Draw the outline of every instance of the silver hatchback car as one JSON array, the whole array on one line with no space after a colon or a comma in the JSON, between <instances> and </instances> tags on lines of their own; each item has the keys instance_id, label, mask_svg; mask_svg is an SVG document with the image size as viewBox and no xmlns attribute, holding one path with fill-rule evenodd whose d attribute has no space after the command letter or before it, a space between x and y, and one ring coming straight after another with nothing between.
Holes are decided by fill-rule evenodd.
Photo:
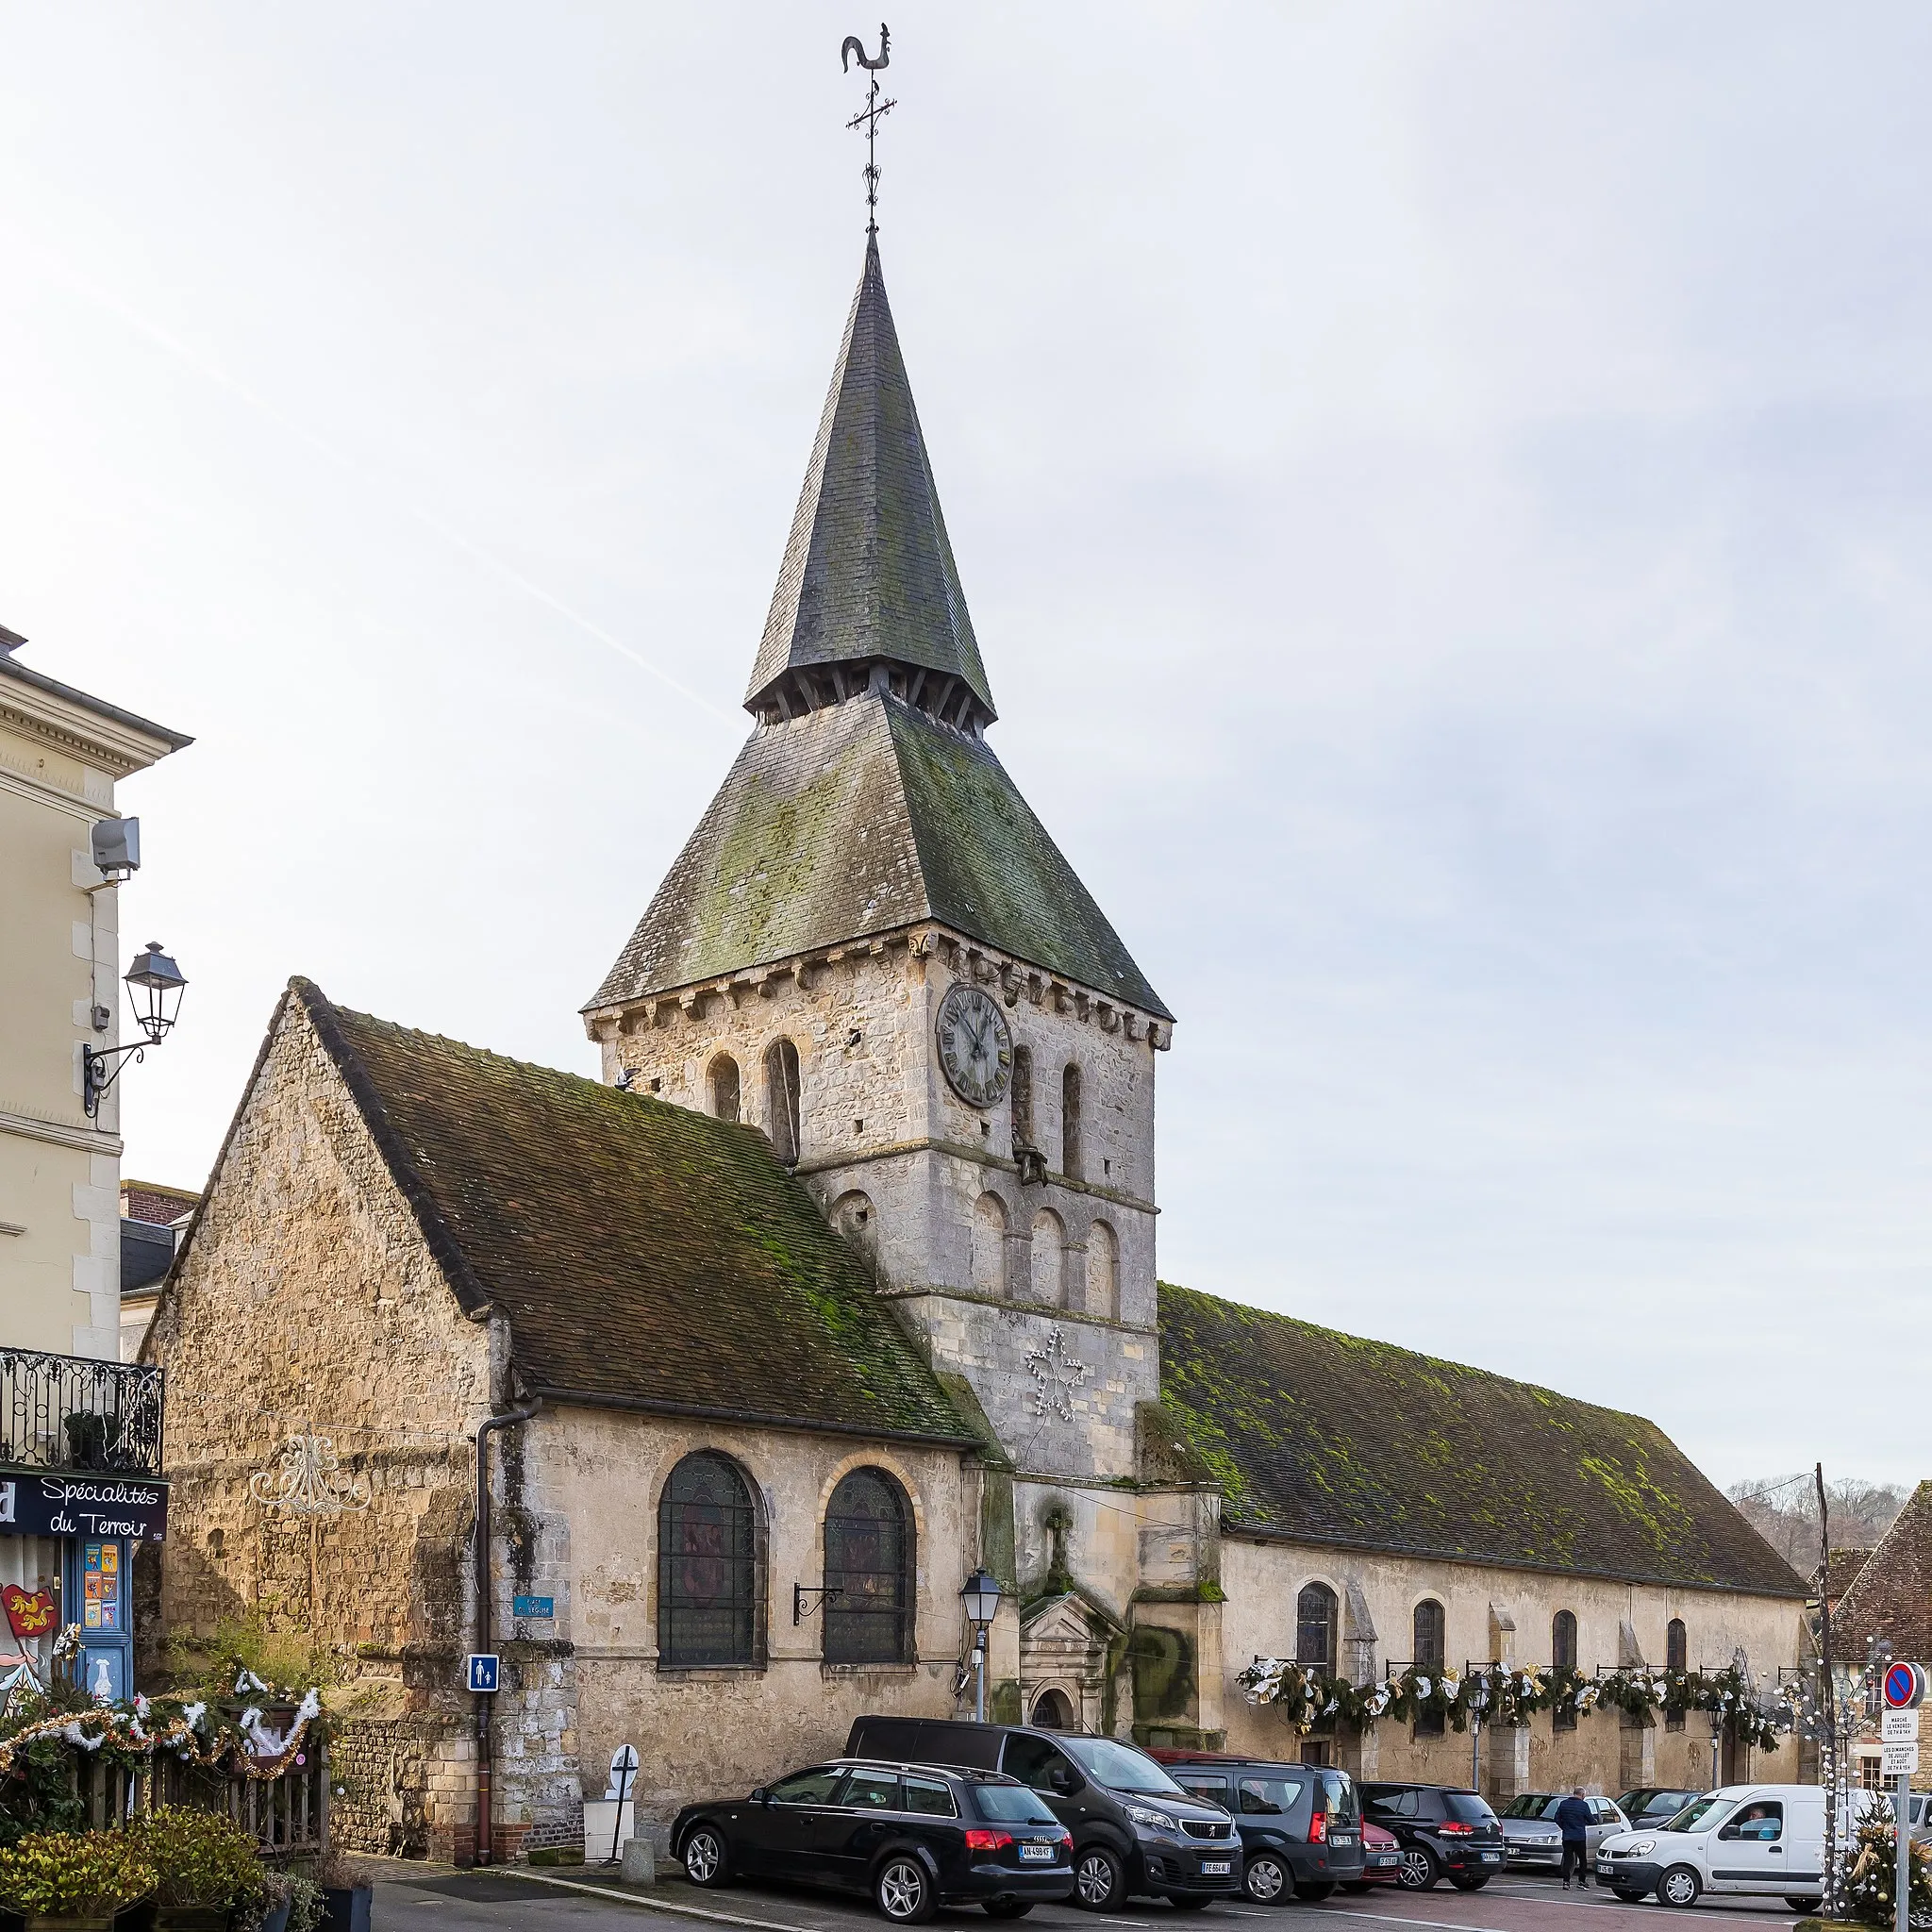
<instances>
[{"instance_id":1,"label":"silver hatchback car","mask_svg":"<svg viewBox=\"0 0 1932 1932\"><path fill-rule=\"evenodd\" d=\"M1557 1870L1561 1864L1561 1835L1556 1821L1557 1807L1569 1793L1523 1793L1499 1809L1507 1865L1518 1868ZM1608 1798L1593 1797L1587 1799L1592 1820L1587 1831L1587 1847L1591 1862L1585 1870L1593 1869L1595 1848L1606 1836L1630 1828L1621 1809Z\"/></svg>"}]
</instances>

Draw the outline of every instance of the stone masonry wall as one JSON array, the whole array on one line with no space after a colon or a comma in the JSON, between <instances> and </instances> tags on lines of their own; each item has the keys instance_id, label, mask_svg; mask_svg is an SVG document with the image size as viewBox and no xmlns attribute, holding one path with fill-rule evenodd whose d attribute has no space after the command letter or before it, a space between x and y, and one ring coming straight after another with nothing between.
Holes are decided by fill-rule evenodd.
<instances>
[{"instance_id":1,"label":"stone masonry wall","mask_svg":"<svg viewBox=\"0 0 1932 1932\"><path fill-rule=\"evenodd\" d=\"M194 1239L159 1306L143 1355L169 1369L170 1538L161 1550L160 1609L166 1626L210 1637L221 1620L258 1615L272 1632L318 1629L344 1679L331 1701L352 1692L408 1722L420 1758L387 1779L366 1835L449 1848L469 1821L457 1770L472 1753L466 1701L453 1688L469 1622L465 1555L473 1506L475 1424L489 1410L494 1337L464 1317L424 1247L412 1217L298 1003L291 999L217 1173ZM367 1508L293 1521L251 1497L250 1476L278 1468L288 1436L310 1430L332 1441L343 1475L367 1488Z\"/></svg>"},{"instance_id":2,"label":"stone masonry wall","mask_svg":"<svg viewBox=\"0 0 1932 1932\"><path fill-rule=\"evenodd\" d=\"M792 1041L800 1059L800 1171L829 1220L861 1252L941 1366L963 1373L1008 1451L1025 1467L1107 1476L1132 1474L1135 1407L1155 1398L1154 1045L1146 1024L1108 1003L935 929L741 975L722 986L648 1001L595 1022L607 1079L627 1069L661 1098L710 1111L713 1067L727 1054L740 1069L740 1118L772 1129L763 1056L780 1037ZM982 985L1003 1003L1016 1042L1033 1055L1033 1141L1048 1157L1044 1177L1023 1177L1016 1157L1011 1096L982 1111L960 1101L944 1080L934 1044L939 1003L956 979ZM1071 1417L1041 1406L1032 1357L1054 1349L1057 1327L1074 1389ZM1062 1074L1071 1062L1081 1070L1080 1175L1062 1174Z\"/></svg>"}]
</instances>

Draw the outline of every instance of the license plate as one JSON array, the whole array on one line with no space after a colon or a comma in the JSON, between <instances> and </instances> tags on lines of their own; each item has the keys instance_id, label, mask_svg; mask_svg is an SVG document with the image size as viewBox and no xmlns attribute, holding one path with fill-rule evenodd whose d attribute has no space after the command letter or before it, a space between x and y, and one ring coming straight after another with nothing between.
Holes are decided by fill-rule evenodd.
<instances>
[{"instance_id":1,"label":"license plate","mask_svg":"<svg viewBox=\"0 0 1932 1932\"><path fill-rule=\"evenodd\" d=\"M1342 1834L1336 1834L1331 1838L1330 1842L1339 1846L1353 1846L1355 1840L1352 1835Z\"/></svg>"},{"instance_id":2,"label":"license plate","mask_svg":"<svg viewBox=\"0 0 1932 1932\"><path fill-rule=\"evenodd\" d=\"M1231 1874L1231 1860L1204 1860L1199 1868L1203 1876L1218 1876Z\"/></svg>"},{"instance_id":3,"label":"license plate","mask_svg":"<svg viewBox=\"0 0 1932 1932\"><path fill-rule=\"evenodd\" d=\"M1020 1847L1020 1855L1023 1860L1039 1861L1052 1861L1056 1855L1056 1847L1052 1845L1033 1843L1023 1843Z\"/></svg>"},{"instance_id":4,"label":"license plate","mask_svg":"<svg viewBox=\"0 0 1932 1932\"><path fill-rule=\"evenodd\" d=\"M1499 1862L1503 1856L1500 1852L1483 1852L1480 1856L1483 1862Z\"/></svg>"}]
</instances>

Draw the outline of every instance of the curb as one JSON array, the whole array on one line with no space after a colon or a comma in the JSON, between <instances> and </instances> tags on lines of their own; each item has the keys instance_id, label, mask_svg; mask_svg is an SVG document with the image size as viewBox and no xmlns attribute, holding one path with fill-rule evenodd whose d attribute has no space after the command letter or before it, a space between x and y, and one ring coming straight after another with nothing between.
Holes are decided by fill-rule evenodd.
<instances>
[{"instance_id":1,"label":"curb","mask_svg":"<svg viewBox=\"0 0 1932 1932\"><path fill-rule=\"evenodd\" d=\"M773 1920L727 1913L662 1899L653 1894L557 1877L522 1867L497 1867L503 1875L514 1876L528 1882L626 1904L641 1909L675 1914L716 1923L758 1928L758 1932L805 1932L805 1928L788 1927ZM1857 1932L1870 1932L1870 1928L1860 1927Z\"/></svg>"}]
</instances>

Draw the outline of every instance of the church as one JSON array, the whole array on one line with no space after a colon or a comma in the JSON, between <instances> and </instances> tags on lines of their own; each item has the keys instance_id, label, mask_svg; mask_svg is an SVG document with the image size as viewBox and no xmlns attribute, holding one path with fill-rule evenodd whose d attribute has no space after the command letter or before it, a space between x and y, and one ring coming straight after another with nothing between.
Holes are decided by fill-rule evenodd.
<instances>
[{"instance_id":1,"label":"church","mask_svg":"<svg viewBox=\"0 0 1932 1932\"><path fill-rule=\"evenodd\" d=\"M339 1836L360 1848L467 1860L572 1841L617 1745L638 1746L641 1822L836 1751L861 1711L973 1714L973 1636L960 1591L981 1567L1003 1586L984 1672L990 1717L1513 1791L1796 1774L1793 1744L1712 1720L1572 1707L1490 1728L1323 1707L1292 1722L1241 1674L1272 1657L1363 1688L1497 1665L1572 1673L1731 1670L1767 1697L1803 1660L1805 1586L1655 1424L1535 1387L1161 1282L1157 1264L1156 1075L1176 1021L988 743L997 716L871 236L746 693L751 736L582 1017L602 1059L592 1081L345 1009L299 977L282 997L143 1346L169 1373L175 1530L145 1584L167 1628L209 1633L227 1618L318 1633L332 1660ZM500 1654L500 1689L473 1700L460 1674L467 1651Z\"/></svg>"}]
</instances>

